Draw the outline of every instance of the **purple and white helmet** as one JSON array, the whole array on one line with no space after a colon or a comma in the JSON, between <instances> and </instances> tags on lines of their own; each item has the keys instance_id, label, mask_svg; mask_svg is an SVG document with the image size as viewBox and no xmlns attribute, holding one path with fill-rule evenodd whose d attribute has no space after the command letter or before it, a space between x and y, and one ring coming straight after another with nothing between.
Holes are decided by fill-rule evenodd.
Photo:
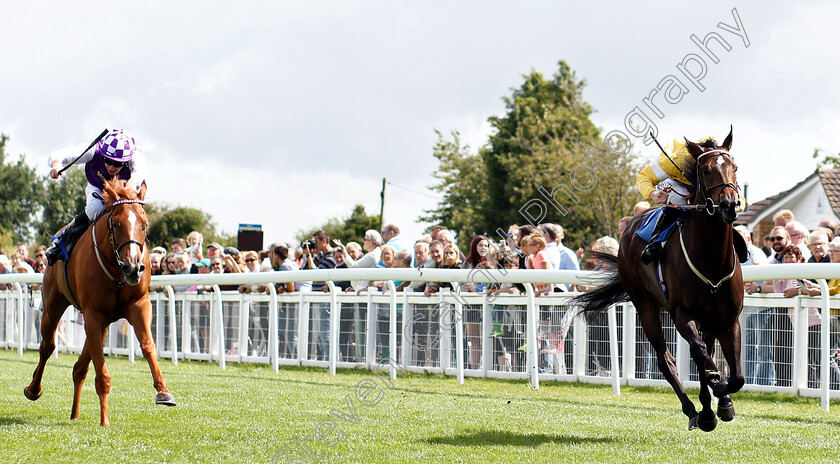
<instances>
[{"instance_id":1,"label":"purple and white helmet","mask_svg":"<svg viewBox=\"0 0 840 464\"><path fill-rule=\"evenodd\" d=\"M113 129L97 145L96 152L105 157L117 161L123 162L131 160L134 153L137 148L133 136L127 131L120 129Z\"/></svg>"}]
</instances>

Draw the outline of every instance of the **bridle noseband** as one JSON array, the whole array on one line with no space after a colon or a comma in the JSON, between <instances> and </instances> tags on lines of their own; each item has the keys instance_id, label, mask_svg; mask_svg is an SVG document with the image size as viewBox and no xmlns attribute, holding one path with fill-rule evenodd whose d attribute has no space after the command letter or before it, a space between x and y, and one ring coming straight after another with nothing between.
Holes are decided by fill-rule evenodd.
<instances>
[{"instance_id":1,"label":"bridle noseband","mask_svg":"<svg viewBox=\"0 0 840 464\"><path fill-rule=\"evenodd\" d=\"M109 239L111 243L117 265L121 270L125 263L120 257L119 250L126 245L135 244L141 247L141 256L145 246L145 243L132 239L127 240L116 246L113 222L113 216L116 206L123 204L131 204L135 203L145 205L144 200L133 199L117 200L113 203L109 213L108 222L108 231ZM125 279L119 280L113 277L106 267L101 257L96 240L95 226L97 221L94 221L92 234L96 256L101 267L108 277L121 287L125 285Z\"/></svg>"},{"instance_id":2,"label":"bridle noseband","mask_svg":"<svg viewBox=\"0 0 840 464\"><path fill-rule=\"evenodd\" d=\"M720 198L726 188L732 188L738 196L740 191L740 187L730 182L724 182L713 185L707 188L700 174L700 161L705 155L716 154L728 157L731 161L732 157L727 150L721 149L715 149L703 153L698 156L696 160L696 177L698 184L698 196L701 192L706 201L705 205L696 204L694 209L704 209L710 216L715 214L716 210L720 210ZM708 193L716 187L724 187L718 192L717 201L716 203Z\"/></svg>"}]
</instances>

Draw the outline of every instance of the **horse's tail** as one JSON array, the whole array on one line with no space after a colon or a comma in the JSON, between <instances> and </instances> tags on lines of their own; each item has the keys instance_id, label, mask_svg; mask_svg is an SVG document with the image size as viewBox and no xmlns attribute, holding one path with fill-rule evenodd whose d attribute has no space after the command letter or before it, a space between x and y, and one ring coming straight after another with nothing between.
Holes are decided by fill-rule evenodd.
<instances>
[{"instance_id":1,"label":"horse's tail","mask_svg":"<svg viewBox=\"0 0 840 464\"><path fill-rule=\"evenodd\" d=\"M629 300L629 296L623 287L619 278L617 268L617 257L608 254L598 253L593 253L593 257L600 260L603 264L601 269L604 274L603 278L598 281L598 288L588 292L583 293L571 300L571 305L577 307L579 312L587 312L607 309L611 305L623 302Z\"/></svg>"}]
</instances>

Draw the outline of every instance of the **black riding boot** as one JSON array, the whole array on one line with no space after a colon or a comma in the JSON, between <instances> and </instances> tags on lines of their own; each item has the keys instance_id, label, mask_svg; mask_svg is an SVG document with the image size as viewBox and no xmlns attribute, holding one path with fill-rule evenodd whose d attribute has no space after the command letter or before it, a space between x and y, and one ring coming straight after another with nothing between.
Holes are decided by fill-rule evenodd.
<instances>
[{"instance_id":1,"label":"black riding boot","mask_svg":"<svg viewBox=\"0 0 840 464\"><path fill-rule=\"evenodd\" d=\"M670 223L667 213L664 212L658 216L657 221L652 232L651 237L643 251L642 251L640 259L642 263L646 265L658 260L661 249L661 244L655 241L658 237L664 228L666 228Z\"/></svg>"},{"instance_id":2,"label":"black riding boot","mask_svg":"<svg viewBox=\"0 0 840 464\"><path fill-rule=\"evenodd\" d=\"M53 265L57 261L64 259L61 249L60 243L64 243L68 256L73 246L81 235L85 232L90 224L90 222L85 212L82 212L68 224L69 225L57 233L46 253L48 265Z\"/></svg>"}]
</instances>

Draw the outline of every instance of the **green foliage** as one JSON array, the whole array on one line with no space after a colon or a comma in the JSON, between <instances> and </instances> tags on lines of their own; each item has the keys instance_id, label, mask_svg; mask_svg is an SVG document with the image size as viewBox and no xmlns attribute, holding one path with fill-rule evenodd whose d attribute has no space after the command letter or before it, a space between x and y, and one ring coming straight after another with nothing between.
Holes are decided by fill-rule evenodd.
<instances>
[{"instance_id":1,"label":"green foliage","mask_svg":"<svg viewBox=\"0 0 840 464\"><path fill-rule=\"evenodd\" d=\"M155 246L168 246L174 238L186 238L190 232L195 231L202 233L206 244L217 239L214 225L209 214L198 209L187 207L180 207L171 208L166 205L149 204L145 208L149 222L149 227L146 238Z\"/></svg>"},{"instance_id":2,"label":"green foliage","mask_svg":"<svg viewBox=\"0 0 840 464\"><path fill-rule=\"evenodd\" d=\"M456 232L461 243L468 243L476 231L484 231L485 223L484 219L489 211L489 199L488 194L491 190L486 164L476 155L470 154L468 146L462 146L459 133L455 131L451 132L452 140L446 140L442 134L436 130L438 140L433 149L433 155L439 160L440 168L432 174L438 181L430 188L443 196L437 208L426 211L427 215L420 217L421 221L444 225Z\"/></svg>"},{"instance_id":3,"label":"green foliage","mask_svg":"<svg viewBox=\"0 0 840 464\"><path fill-rule=\"evenodd\" d=\"M50 237L71 221L76 216L84 210L85 204L84 191L87 181L84 170L79 168L71 168L66 171L56 180L46 179L46 199L42 213L42 220L38 226L38 239L43 243L48 243Z\"/></svg>"},{"instance_id":4,"label":"green foliage","mask_svg":"<svg viewBox=\"0 0 840 464\"><path fill-rule=\"evenodd\" d=\"M368 215L361 203L354 206L350 215L345 218L335 218L329 219L327 223L322 226L298 231L296 238L300 241L304 241L312 237L312 234L319 230L324 230L331 238L340 240L345 244L354 241L361 245L366 231L371 229L379 231L379 217Z\"/></svg>"},{"instance_id":5,"label":"green foliage","mask_svg":"<svg viewBox=\"0 0 840 464\"><path fill-rule=\"evenodd\" d=\"M421 220L441 223L457 231L461 241L468 240L477 233L487 233L497 239L496 229L515 224L554 222L563 226L566 232L566 244L571 247L583 246L602 235L615 235L619 218L628 214L639 196L635 188L635 179L638 169L634 155L616 155L604 148L599 130L589 118L593 110L581 97L586 81L580 80L564 61L560 61L558 71L548 80L535 70L524 76L524 83L505 99L507 111L504 115L490 117L489 121L495 130L487 144L474 155L469 154L466 147L461 147L456 132L450 142L440 137L432 152L441 164L433 176L440 181L432 187L443 195L441 203Z\"/></svg>"},{"instance_id":6,"label":"green foliage","mask_svg":"<svg viewBox=\"0 0 840 464\"><path fill-rule=\"evenodd\" d=\"M4 148L9 137L4 134L0 134L0 229L12 234L15 242L30 242L34 235L34 231L31 226L44 200L44 193L43 178L37 175L35 169L25 163L25 158L22 154L17 162L7 163L7 155Z\"/></svg>"},{"instance_id":7,"label":"green foliage","mask_svg":"<svg viewBox=\"0 0 840 464\"><path fill-rule=\"evenodd\" d=\"M815 147L813 155L813 159L818 159L818 165L824 167L836 169L840 169L840 153L831 153L821 149ZM822 160L820 160L820 152L824 153L823 154Z\"/></svg>"}]
</instances>

